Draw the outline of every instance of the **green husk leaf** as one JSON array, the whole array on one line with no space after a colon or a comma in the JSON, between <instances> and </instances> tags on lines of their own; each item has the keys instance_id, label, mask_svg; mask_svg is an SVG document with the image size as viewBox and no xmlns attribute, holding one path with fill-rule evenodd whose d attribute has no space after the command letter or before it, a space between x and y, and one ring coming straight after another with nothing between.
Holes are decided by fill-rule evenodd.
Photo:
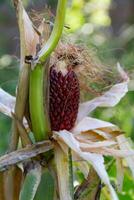
<instances>
[{"instance_id":1,"label":"green husk leaf","mask_svg":"<svg viewBox=\"0 0 134 200\"><path fill-rule=\"evenodd\" d=\"M35 196L37 189L40 183L41 177L41 167L38 163L35 168L30 170L27 174L25 179L20 193L19 200L33 200Z\"/></svg>"},{"instance_id":2,"label":"green husk leaf","mask_svg":"<svg viewBox=\"0 0 134 200\"><path fill-rule=\"evenodd\" d=\"M48 170L46 168L42 174L41 178L41 182L40 183L34 199L35 200L53 200L54 198L54 186L55 186L53 177L52 176Z\"/></svg>"}]
</instances>

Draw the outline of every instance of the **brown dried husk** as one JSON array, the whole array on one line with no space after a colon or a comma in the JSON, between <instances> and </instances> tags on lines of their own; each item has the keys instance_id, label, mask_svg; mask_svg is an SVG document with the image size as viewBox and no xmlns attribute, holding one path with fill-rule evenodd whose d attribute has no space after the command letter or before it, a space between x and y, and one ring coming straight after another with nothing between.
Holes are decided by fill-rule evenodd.
<instances>
[{"instance_id":1,"label":"brown dried husk","mask_svg":"<svg viewBox=\"0 0 134 200\"><path fill-rule=\"evenodd\" d=\"M50 20L51 19L55 17L51 11L51 9L46 5L44 9L44 6L42 10L38 10L38 11L33 9L29 12L31 13L29 13L32 21L36 27L39 27L42 22L42 21L46 21L49 22Z\"/></svg>"},{"instance_id":2,"label":"brown dried husk","mask_svg":"<svg viewBox=\"0 0 134 200\"><path fill-rule=\"evenodd\" d=\"M64 42L60 42L59 44L53 53L51 57L50 66L55 65L58 69L58 67L62 61L63 62L67 64L65 65L71 67L75 72L76 73L79 80L81 92L81 101L85 101L87 97L92 99L92 98L100 95L111 88L113 85L122 81L122 79L116 68L117 67L109 67L102 64L92 51L85 47L81 45L71 44L67 43L66 45Z\"/></svg>"}]
</instances>

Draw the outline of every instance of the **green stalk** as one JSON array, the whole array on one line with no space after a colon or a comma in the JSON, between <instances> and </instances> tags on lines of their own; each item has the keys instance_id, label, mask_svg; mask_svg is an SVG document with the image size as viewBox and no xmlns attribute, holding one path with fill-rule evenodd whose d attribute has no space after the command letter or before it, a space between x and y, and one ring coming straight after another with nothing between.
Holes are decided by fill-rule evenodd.
<instances>
[{"instance_id":1,"label":"green stalk","mask_svg":"<svg viewBox=\"0 0 134 200\"><path fill-rule=\"evenodd\" d=\"M48 139L48 133L50 132L49 123L48 117L47 108L44 104L45 98L44 92L45 88L43 87L44 83L44 79L47 77L44 77L45 73L44 72L44 67L46 67L39 64L38 63L36 67L32 72L31 70L30 81L30 90L29 94L30 108L30 114L32 123L32 127L35 138L36 141L40 141L46 139Z\"/></svg>"},{"instance_id":2,"label":"green stalk","mask_svg":"<svg viewBox=\"0 0 134 200\"><path fill-rule=\"evenodd\" d=\"M60 0L58 1L57 12L53 30L51 35L50 37L44 46L41 50L38 55L39 60L38 58L39 63L36 64L34 69L31 73L30 78L30 90L29 95L30 113L33 131L36 141L40 141L48 138L49 132L50 132L48 116L47 107L47 96L48 80L47 82L48 76L48 67L46 63L47 58L48 58L58 43L59 40L61 36L64 25L65 12L66 8L66 4L67 0ZM45 78L45 83L44 81Z\"/></svg>"},{"instance_id":3,"label":"green stalk","mask_svg":"<svg viewBox=\"0 0 134 200\"><path fill-rule=\"evenodd\" d=\"M66 8L67 0L59 0L58 3L56 17L53 30L51 35L47 42L41 50L38 55L39 57L39 61L44 62L46 59L52 52L57 45L61 36L64 25L65 14Z\"/></svg>"}]
</instances>

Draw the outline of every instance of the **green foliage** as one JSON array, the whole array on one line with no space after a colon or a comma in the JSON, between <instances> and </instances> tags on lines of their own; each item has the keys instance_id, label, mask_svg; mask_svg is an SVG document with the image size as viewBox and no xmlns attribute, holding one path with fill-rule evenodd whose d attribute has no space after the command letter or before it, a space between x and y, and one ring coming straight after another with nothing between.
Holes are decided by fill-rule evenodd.
<instances>
[{"instance_id":1,"label":"green foliage","mask_svg":"<svg viewBox=\"0 0 134 200\"><path fill-rule=\"evenodd\" d=\"M11 56L7 55L2 55L0 58L0 87L7 91L8 92L13 95L15 95L16 87L18 78L18 74L19 68L18 68L16 60ZM7 151L9 144L10 135L11 125L11 119L10 119L2 114L0 112L0 155L5 153Z\"/></svg>"},{"instance_id":2,"label":"green foliage","mask_svg":"<svg viewBox=\"0 0 134 200\"><path fill-rule=\"evenodd\" d=\"M19 200L33 200L36 193L38 187L40 183L41 175L41 168L39 165L38 167L34 167L36 168L30 170L27 174L22 187L20 194Z\"/></svg>"},{"instance_id":3,"label":"green foliage","mask_svg":"<svg viewBox=\"0 0 134 200\"><path fill-rule=\"evenodd\" d=\"M4 115L2 114L0 114L0 155L2 155L7 151L9 143L9 134L11 126L11 120Z\"/></svg>"},{"instance_id":4,"label":"green foliage","mask_svg":"<svg viewBox=\"0 0 134 200\"><path fill-rule=\"evenodd\" d=\"M45 169L43 173L42 173L40 185L39 186L36 194L34 200L53 200L54 194L54 180L52 176L49 171Z\"/></svg>"}]
</instances>

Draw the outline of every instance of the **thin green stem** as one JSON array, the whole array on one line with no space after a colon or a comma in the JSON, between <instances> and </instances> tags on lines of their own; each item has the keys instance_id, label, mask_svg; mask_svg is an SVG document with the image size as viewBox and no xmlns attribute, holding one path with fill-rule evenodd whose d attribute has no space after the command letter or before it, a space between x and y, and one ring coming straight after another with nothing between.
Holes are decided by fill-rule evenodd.
<instances>
[{"instance_id":1,"label":"thin green stem","mask_svg":"<svg viewBox=\"0 0 134 200\"><path fill-rule=\"evenodd\" d=\"M47 92L49 83L48 81L48 77L49 65L46 61L49 57L51 53L54 49L58 43L59 40L61 36L64 25L65 12L66 8L66 4L67 0L59 0L58 2L56 18L54 26L52 33L50 37L42 49L38 54L39 60L40 62L36 64L36 65L33 71L31 71L30 80L30 93L29 91L30 114L32 123L32 127L33 131L36 141L40 141L48 138L48 136L50 133L49 121L48 116L48 101L47 103L48 98L48 94Z\"/></svg>"},{"instance_id":2,"label":"thin green stem","mask_svg":"<svg viewBox=\"0 0 134 200\"><path fill-rule=\"evenodd\" d=\"M44 62L49 55L50 55L56 46L61 36L64 25L64 23L66 7L67 0L59 0L58 3L56 17L53 30L51 35L47 42L41 50L38 55L39 56L39 60L42 62Z\"/></svg>"}]
</instances>

